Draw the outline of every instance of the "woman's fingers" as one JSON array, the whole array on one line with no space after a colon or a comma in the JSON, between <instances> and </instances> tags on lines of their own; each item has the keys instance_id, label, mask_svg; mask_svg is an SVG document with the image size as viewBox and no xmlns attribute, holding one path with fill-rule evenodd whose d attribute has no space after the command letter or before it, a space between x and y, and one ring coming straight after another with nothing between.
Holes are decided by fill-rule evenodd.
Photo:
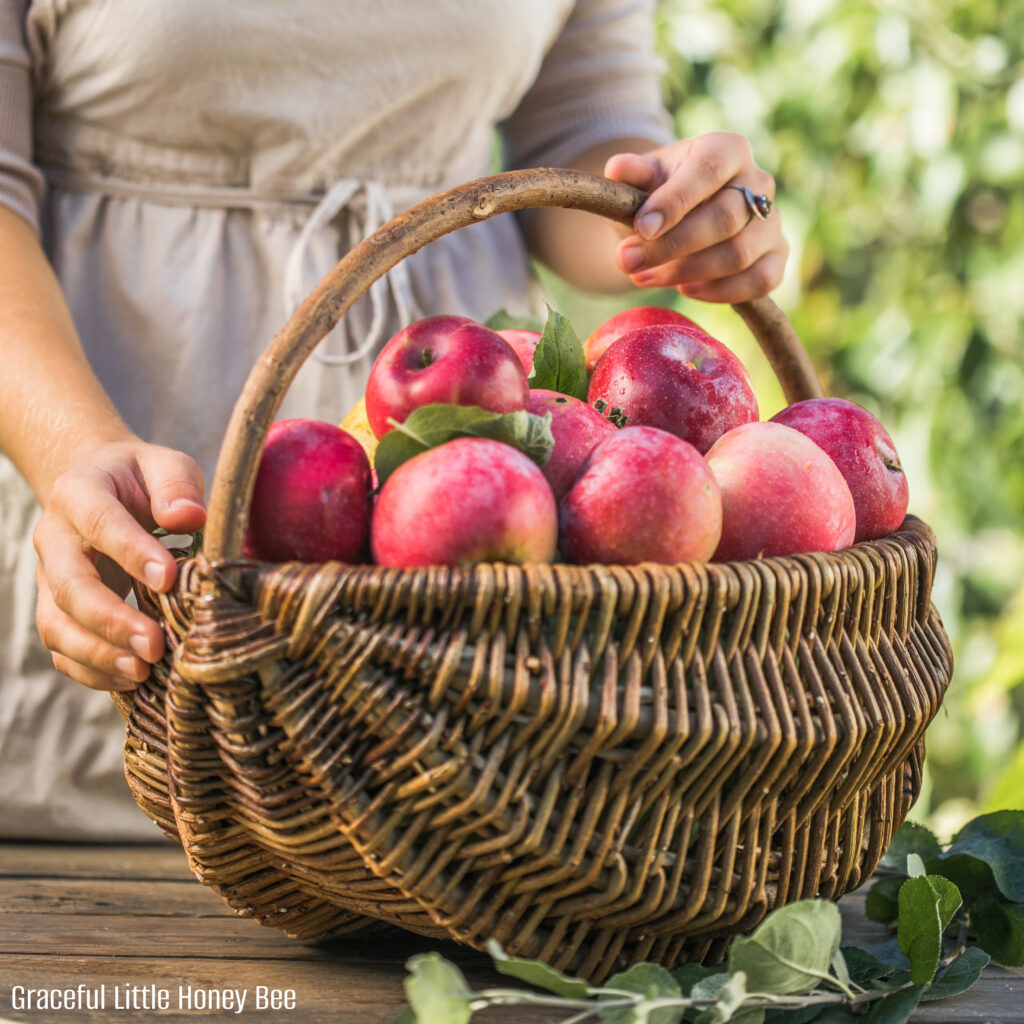
<instances>
[{"instance_id":1,"label":"woman's fingers","mask_svg":"<svg viewBox=\"0 0 1024 1024\"><path fill-rule=\"evenodd\" d=\"M606 175L647 189L650 193L634 221L635 233L621 242L615 257L620 268L640 287L675 287L685 294L713 301L739 301L766 294L779 283L789 250L777 212L763 220L752 211L743 190L772 199L776 190L773 177L755 165L748 141L736 133L716 132L672 144L642 155L622 154L612 157L606 165Z\"/></svg>"},{"instance_id":2,"label":"woman's fingers","mask_svg":"<svg viewBox=\"0 0 1024 1024\"><path fill-rule=\"evenodd\" d=\"M771 250L744 271L718 280L704 280L697 284L678 288L682 293L693 298L715 303L734 303L748 301L768 294L781 282L788 253L788 247L783 251Z\"/></svg>"},{"instance_id":3,"label":"woman's fingers","mask_svg":"<svg viewBox=\"0 0 1024 1024\"><path fill-rule=\"evenodd\" d=\"M141 523L125 505L116 482L106 473L91 468L66 473L55 483L47 508L37 530L36 548L48 577L67 579L69 569L43 547L47 541L58 541L62 535L80 539L82 549L90 549L108 557L132 577L161 592L169 588L174 578L176 569L173 556L151 532L155 522L150 516L148 507L143 509L144 517ZM60 600L65 591L52 586L57 602L67 610L67 601ZM66 546L60 553L66 558Z\"/></svg>"},{"instance_id":4,"label":"woman's fingers","mask_svg":"<svg viewBox=\"0 0 1024 1024\"><path fill-rule=\"evenodd\" d=\"M52 654L55 667L66 675L94 689L108 690L112 689L131 690L149 675L149 661L128 650L114 645L78 623L59 608L40 569L38 573L37 625L41 638Z\"/></svg>"},{"instance_id":5,"label":"woman's fingers","mask_svg":"<svg viewBox=\"0 0 1024 1024\"><path fill-rule=\"evenodd\" d=\"M38 621L40 633L48 647L74 657L60 638L60 629L69 623L76 623L97 640L97 651L115 647L119 654L151 662L158 660L163 655L164 639L159 626L141 611L128 605L121 596L102 582L98 569L79 539L61 524L43 519L36 530L36 546L40 559L40 612L47 612L43 594L61 614L47 617L46 622ZM110 668L109 659L94 662L94 667ZM81 643L76 645L76 654L82 655Z\"/></svg>"},{"instance_id":6,"label":"woman's fingers","mask_svg":"<svg viewBox=\"0 0 1024 1024\"><path fill-rule=\"evenodd\" d=\"M149 511L156 524L174 533L192 533L204 525L206 514L204 503L204 483L202 473L197 463L187 455L166 448L148 447L138 457L145 491L149 497Z\"/></svg>"},{"instance_id":7,"label":"woman's fingers","mask_svg":"<svg viewBox=\"0 0 1024 1024\"><path fill-rule=\"evenodd\" d=\"M708 247L657 264L647 270L639 271L631 275L633 282L639 287L675 287L695 285L702 282L716 280L745 272L767 254L778 250L781 243L785 255L785 242L778 239L772 227L761 223L751 223L740 233Z\"/></svg>"},{"instance_id":8,"label":"woman's fingers","mask_svg":"<svg viewBox=\"0 0 1024 1024\"><path fill-rule=\"evenodd\" d=\"M657 169L650 172L650 181L656 183L634 219L637 232L644 240L651 240L676 226L689 213L716 193L743 170L754 165L749 143L743 135L727 132L716 132L672 144L641 156ZM628 162L616 163L618 157L612 157L606 165L606 173L627 170L639 170L639 166Z\"/></svg>"},{"instance_id":9,"label":"woman's fingers","mask_svg":"<svg viewBox=\"0 0 1024 1024\"><path fill-rule=\"evenodd\" d=\"M109 447L62 475L54 485L33 538L40 561L37 625L58 669L87 686L104 689L132 687L148 675L148 663L158 661L165 649L162 629L144 613L126 604L112 586L122 571L161 593L172 586L177 570L173 556L151 532L156 524L172 532L193 532L205 522L202 475L194 461L183 454L155 446L122 444Z\"/></svg>"}]
</instances>

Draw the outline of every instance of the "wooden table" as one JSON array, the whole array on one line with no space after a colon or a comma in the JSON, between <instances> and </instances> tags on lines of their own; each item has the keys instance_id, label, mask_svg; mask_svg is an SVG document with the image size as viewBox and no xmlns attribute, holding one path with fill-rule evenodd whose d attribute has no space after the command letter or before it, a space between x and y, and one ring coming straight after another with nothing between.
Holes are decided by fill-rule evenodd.
<instances>
[{"instance_id":1,"label":"wooden table","mask_svg":"<svg viewBox=\"0 0 1024 1024\"><path fill-rule=\"evenodd\" d=\"M404 1001L405 961L415 952L437 949L461 966L473 987L507 986L482 954L409 935L316 945L294 942L279 932L233 916L220 898L190 877L182 850L169 843L152 846L118 846L0 843L0 1019L44 1024L178 1022L266 1021L270 1024L373 1024L389 1022ZM1024 971L990 967L973 990L957 999L923 1005L914 1022L1024 1022ZM105 994L104 1011L14 1009L12 1002L15 985L27 989L73 989ZM844 898L844 942L883 942L887 933L864 919L862 891ZM539 1024L558 1020L565 1015L538 1014L514 1008L482 1014L480 1020ZM241 990L246 999L240 1014L229 1002L229 990ZM193 996L192 1010L179 1008L179 989ZM166 990L172 1005L165 1009L151 1007ZM221 1000L220 1011L202 1010L200 1002ZM276 992L279 1006L270 1006ZM266 1007L256 1005L262 994Z\"/></svg>"}]
</instances>

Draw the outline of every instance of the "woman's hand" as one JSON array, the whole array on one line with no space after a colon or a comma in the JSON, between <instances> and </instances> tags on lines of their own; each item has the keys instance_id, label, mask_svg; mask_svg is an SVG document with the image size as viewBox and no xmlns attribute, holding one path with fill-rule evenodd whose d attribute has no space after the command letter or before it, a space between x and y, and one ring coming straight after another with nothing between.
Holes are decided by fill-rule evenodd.
<instances>
[{"instance_id":1,"label":"woman's hand","mask_svg":"<svg viewBox=\"0 0 1024 1024\"><path fill-rule=\"evenodd\" d=\"M716 132L681 141L640 154L618 153L606 162L604 175L650 193L634 220L635 233L621 242L615 255L619 266L638 287L673 287L687 296L707 301L736 303L765 295L780 282L789 250L776 209L763 220L754 214L742 192L725 186L742 186L773 199L775 179L756 165L747 138L732 132Z\"/></svg>"},{"instance_id":2,"label":"woman's hand","mask_svg":"<svg viewBox=\"0 0 1024 1024\"><path fill-rule=\"evenodd\" d=\"M205 523L202 474L195 462L184 454L138 441L108 444L71 466L55 480L33 538L39 556L37 626L58 670L94 690L130 690L149 675L149 663L159 660L164 650L164 638L159 624L123 601L131 576L162 593L170 588L177 572L174 557L150 532L158 525L174 533L193 532Z\"/></svg>"}]
</instances>

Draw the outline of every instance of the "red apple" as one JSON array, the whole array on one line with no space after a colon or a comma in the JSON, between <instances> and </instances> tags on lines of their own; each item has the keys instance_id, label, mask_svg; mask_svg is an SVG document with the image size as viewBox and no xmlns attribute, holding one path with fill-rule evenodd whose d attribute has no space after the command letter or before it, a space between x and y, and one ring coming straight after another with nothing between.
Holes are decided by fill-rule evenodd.
<instances>
[{"instance_id":1,"label":"red apple","mask_svg":"<svg viewBox=\"0 0 1024 1024\"><path fill-rule=\"evenodd\" d=\"M834 461L850 488L856 511L856 541L875 539L890 534L900 526L906 514L909 496L907 480L891 437L875 416L857 404L841 398L817 398L797 402L775 415L772 420L800 431L820 446Z\"/></svg>"},{"instance_id":2,"label":"red apple","mask_svg":"<svg viewBox=\"0 0 1024 1024\"><path fill-rule=\"evenodd\" d=\"M456 316L436 316L414 322L392 338L378 356L370 372L365 395L367 417L374 434L379 438L391 429L390 419L402 423L415 408L434 403L469 405L500 413L524 410L527 406L529 387L519 357L510 345L494 331L468 318Z\"/></svg>"},{"instance_id":3,"label":"red apple","mask_svg":"<svg viewBox=\"0 0 1024 1024\"><path fill-rule=\"evenodd\" d=\"M545 389L532 389L530 393L529 411L540 416L552 413L551 427L555 444L551 457L542 469L558 502L562 500L574 482L587 455L600 441L614 433L617 428L607 419L590 406L576 398Z\"/></svg>"},{"instance_id":4,"label":"red apple","mask_svg":"<svg viewBox=\"0 0 1024 1024\"><path fill-rule=\"evenodd\" d=\"M557 507L551 489L537 465L513 446L487 439L462 437L426 451L405 462L388 477L379 494L370 534L375 562L386 566L465 565L483 561L550 562L554 557L557 539Z\"/></svg>"},{"instance_id":5,"label":"red apple","mask_svg":"<svg viewBox=\"0 0 1024 1024\"><path fill-rule=\"evenodd\" d=\"M270 428L257 473L245 545L247 556L270 562L290 561L319 562L331 560L354 562L361 560L368 541L371 512L371 467L363 448L354 437L330 423L302 418L275 422Z\"/></svg>"},{"instance_id":6,"label":"red apple","mask_svg":"<svg viewBox=\"0 0 1024 1024\"><path fill-rule=\"evenodd\" d=\"M834 462L813 442L801 433L779 423L761 422L740 425L722 436L707 453L707 460L721 490L723 509L722 537L714 558L717 562L814 551L835 551L853 544L855 529L855 510L850 490Z\"/></svg>"},{"instance_id":7,"label":"red apple","mask_svg":"<svg viewBox=\"0 0 1024 1024\"><path fill-rule=\"evenodd\" d=\"M524 329L503 329L496 332L511 346L516 353L527 377L532 373L534 354L541 337L540 333L532 330Z\"/></svg>"},{"instance_id":8,"label":"red apple","mask_svg":"<svg viewBox=\"0 0 1024 1024\"><path fill-rule=\"evenodd\" d=\"M704 333L696 323L682 314L668 308L656 306L642 306L625 310L611 317L594 330L584 342L587 372L591 373L599 360L610 345L624 335L638 328L662 324L685 326Z\"/></svg>"},{"instance_id":9,"label":"red apple","mask_svg":"<svg viewBox=\"0 0 1024 1024\"><path fill-rule=\"evenodd\" d=\"M572 561L627 564L649 561L671 564L688 561L708 561L718 544L722 522L722 505L718 487L706 461L691 444L655 427L625 427L598 444L590 454L580 474L560 507L561 552Z\"/></svg>"},{"instance_id":10,"label":"red apple","mask_svg":"<svg viewBox=\"0 0 1024 1024\"><path fill-rule=\"evenodd\" d=\"M703 454L726 430L758 419L758 406L750 379L740 360L729 349L701 330L679 325L653 325L630 332L613 343L598 362L590 381L587 398L591 405L602 399L611 407L621 407L631 426L655 426L687 440Z\"/></svg>"}]
</instances>

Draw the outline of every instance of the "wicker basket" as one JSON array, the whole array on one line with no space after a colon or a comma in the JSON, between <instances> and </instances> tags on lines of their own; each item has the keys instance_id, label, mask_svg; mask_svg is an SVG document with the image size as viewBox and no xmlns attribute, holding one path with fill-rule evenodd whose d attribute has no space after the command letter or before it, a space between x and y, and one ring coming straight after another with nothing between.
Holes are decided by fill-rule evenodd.
<instances>
[{"instance_id":1,"label":"wicker basket","mask_svg":"<svg viewBox=\"0 0 1024 1024\"><path fill-rule=\"evenodd\" d=\"M401 571L371 566L254 564L239 558L259 452L281 396L308 353L374 279L429 240L481 218L534 205L577 207L629 222L644 197L630 188L576 172L545 170L497 175L439 195L392 221L348 255L296 312L251 375L231 420L214 480L203 554L185 562L171 595L140 594L141 605L165 625L169 654L134 695L114 696L127 721L126 773L139 806L183 845L194 873L238 912L307 940L391 925L480 947L493 936L511 951L595 980L640 958L671 964L721 956L730 935L753 928L775 905L810 896L837 897L867 879L920 789L924 730L938 707L952 672L950 646L929 597L936 554L930 529L910 516L896 535L842 551L728 564L663 566L486 565ZM790 401L821 393L808 359L775 305L766 300L736 307L762 343Z\"/></svg>"}]
</instances>

